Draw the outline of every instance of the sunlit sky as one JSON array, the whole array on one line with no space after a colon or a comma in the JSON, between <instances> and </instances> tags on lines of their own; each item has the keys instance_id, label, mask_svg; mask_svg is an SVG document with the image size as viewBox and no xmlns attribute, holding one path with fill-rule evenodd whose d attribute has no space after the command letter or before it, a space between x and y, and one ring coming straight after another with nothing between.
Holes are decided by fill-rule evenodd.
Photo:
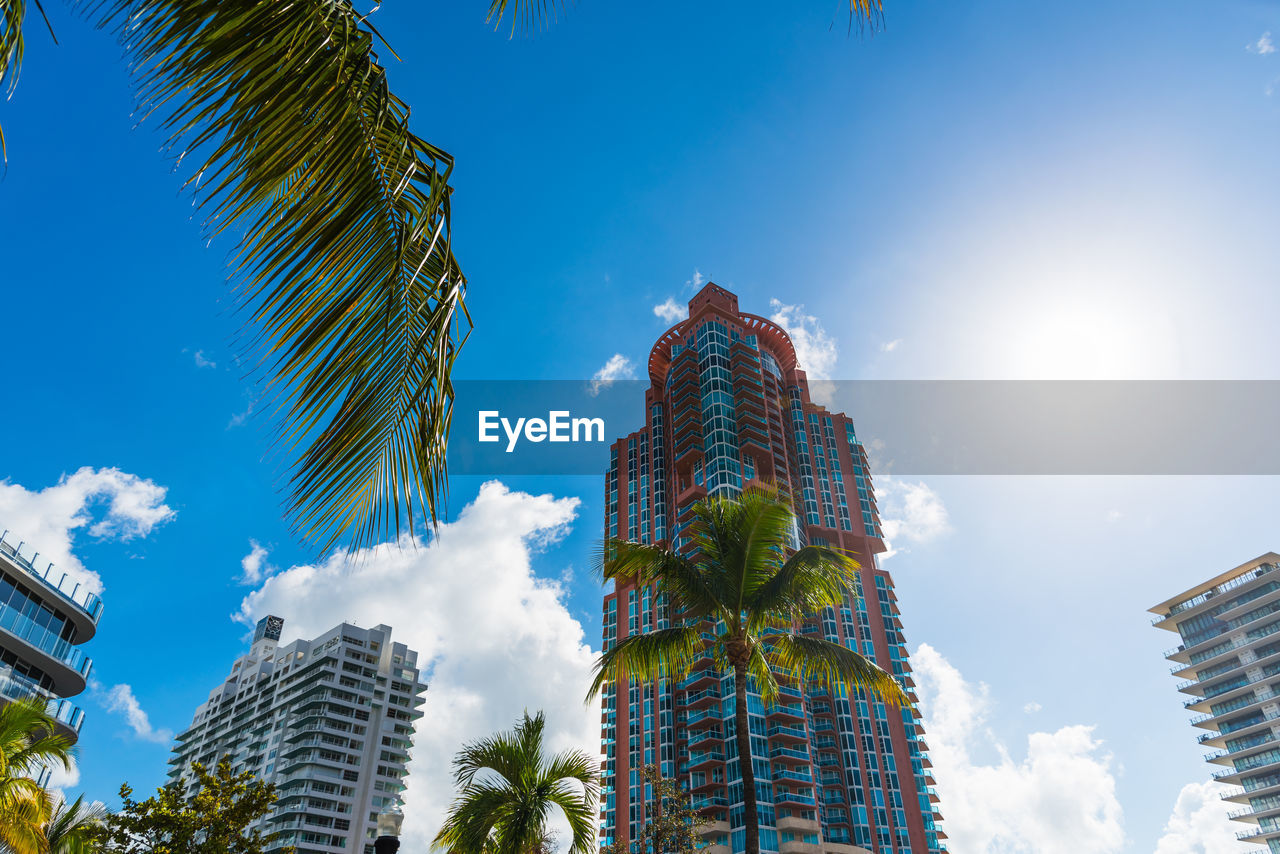
<instances>
[{"instance_id":1,"label":"sunlit sky","mask_svg":"<svg viewBox=\"0 0 1280 854\"><path fill-rule=\"evenodd\" d=\"M909 3L889 0L883 31L848 38L838 3L623 3L581 0L546 33L512 40L484 26L485 3L386 3L374 19L404 60L389 70L395 90L414 107L415 130L455 154L454 244L468 276L476 328L457 369L466 378L588 378L618 354L639 367L666 324L652 309L709 278L739 293L743 310L785 316L832 379L1278 378L1272 329L1280 318L1280 52L1280 2ZM124 779L143 790L164 781L167 731L180 731L244 645L245 626L231 615L290 601L243 574L242 559L259 543L263 576L320 558L292 535L280 512L279 470L268 455L271 423L233 359L241 318L227 294L224 242L206 246L155 130L131 117L129 83L113 42L55 5L56 47L33 19L20 87L0 109L11 161L0 186L7 407L0 512L37 526L30 508L57 505L38 525L50 539L71 532L73 554L102 579L106 611L91 653L99 687L87 694L78 789L109 802ZM1145 607L1279 545L1275 478L949 478L883 482L883 505L897 532L892 559L909 645L917 653L946 826L957 852L1230 852L1238 849L1213 792L1184 788L1210 777L1160 652L1175 642L1149 626ZM511 490L581 499L571 524L531 498L507 552L523 567L519 532L560 525L563 538L528 555L533 576L562 585L555 618L598 645L599 587L586 571L602 513L598 478L504 478ZM173 512L132 538L93 536L85 522L148 480ZM474 639L464 636L433 646L441 672L426 722L461 726L443 705ZM465 687L502 721L540 699L479 681ZM477 496L481 479L454 478L452 516ZM441 773L434 747L419 752L417 780ZM100 472L56 493L35 496L85 466ZM388 587L386 609L400 614L406 592ZM124 485L99 473L113 467L141 480ZM139 704L131 720L118 689L124 684ZM423 571L463 573L437 560Z\"/></svg>"}]
</instances>

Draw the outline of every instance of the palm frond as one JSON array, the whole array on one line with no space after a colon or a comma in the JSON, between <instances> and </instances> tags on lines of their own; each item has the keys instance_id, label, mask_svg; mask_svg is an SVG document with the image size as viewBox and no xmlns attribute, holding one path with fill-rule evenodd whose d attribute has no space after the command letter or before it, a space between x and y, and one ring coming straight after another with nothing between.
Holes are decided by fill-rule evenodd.
<instances>
[{"instance_id":1,"label":"palm frond","mask_svg":"<svg viewBox=\"0 0 1280 854\"><path fill-rule=\"evenodd\" d=\"M690 617L713 617L720 609L721 602L714 587L714 579L702 571L700 567L688 559L660 546L617 539L605 541L596 557L596 570L605 580L630 581L640 586L653 585L660 594L666 597L667 603L674 613L680 613Z\"/></svg>"},{"instance_id":2,"label":"palm frond","mask_svg":"<svg viewBox=\"0 0 1280 854\"><path fill-rule=\"evenodd\" d=\"M762 649L763 644L755 644L752 649L747 664L747 672L751 679L756 690L760 694L762 703L767 707L776 704L780 695L778 680L771 669Z\"/></svg>"},{"instance_id":3,"label":"palm frond","mask_svg":"<svg viewBox=\"0 0 1280 854\"><path fill-rule=\"evenodd\" d=\"M547 823L553 808L560 807L574 832L573 854L589 854L595 844L599 780L592 757L577 751L565 751L545 761L542 752L545 724L542 711L532 717L526 713L513 730L466 746L454 761L456 778L463 784L433 845L458 854L529 854L547 849L548 830ZM479 778L480 765L497 755L497 764L505 768L499 778ZM493 771L493 763L483 767Z\"/></svg>"},{"instance_id":4,"label":"palm frond","mask_svg":"<svg viewBox=\"0 0 1280 854\"><path fill-rule=\"evenodd\" d=\"M607 681L622 683L631 680L680 679L690 671L705 647L697 629L690 627L673 627L627 637L608 650L602 653L595 665L595 673L587 699L595 698Z\"/></svg>"},{"instance_id":5,"label":"palm frond","mask_svg":"<svg viewBox=\"0 0 1280 854\"><path fill-rule=\"evenodd\" d=\"M72 743L67 737L59 733L55 721L48 713L42 701L32 699L10 702L0 707L0 778L20 778L37 776L42 768L57 764L67 769L71 768Z\"/></svg>"},{"instance_id":6,"label":"palm frond","mask_svg":"<svg viewBox=\"0 0 1280 854\"><path fill-rule=\"evenodd\" d=\"M290 457L290 495L286 503L297 531L327 548L347 534L353 548L413 526L417 512L436 519L445 495L445 449L452 405L451 367L470 322L463 304L465 283L450 246L450 156L411 132L409 107L392 93L374 47L380 38L348 0L102 0L102 25L116 29L132 63L144 117L159 110L171 146L196 163L186 186L194 188L211 236L229 232L237 238L232 271L250 318L245 343L267 373L265 392L280 418L278 446Z\"/></svg>"},{"instance_id":7,"label":"palm frond","mask_svg":"<svg viewBox=\"0 0 1280 854\"><path fill-rule=\"evenodd\" d=\"M531 32L543 28L556 19L558 10L565 6L564 0L491 0L486 22L492 23L497 30L510 7L511 14L511 30L510 34L513 38L517 31Z\"/></svg>"},{"instance_id":8,"label":"palm frond","mask_svg":"<svg viewBox=\"0 0 1280 854\"><path fill-rule=\"evenodd\" d=\"M883 0L849 0L849 30L851 34L855 26L860 30L867 27L874 29L879 27L883 21Z\"/></svg>"},{"instance_id":9,"label":"palm frond","mask_svg":"<svg viewBox=\"0 0 1280 854\"><path fill-rule=\"evenodd\" d=\"M839 644L819 638L790 634L769 635L765 656L771 664L799 683L809 685L818 684L834 694L842 688L849 691L857 687L865 691L872 697L894 706L902 706L909 703L909 699L895 678L866 657Z\"/></svg>"},{"instance_id":10,"label":"palm frond","mask_svg":"<svg viewBox=\"0 0 1280 854\"><path fill-rule=\"evenodd\" d=\"M561 812L566 816L572 835L569 851L573 854L592 854L597 850L598 844L596 819L595 798L574 791L566 786L556 785L548 794L548 800L560 808Z\"/></svg>"},{"instance_id":11,"label":"palm frond","mask_svg":"<svg viewBox=\"0 0 1280 854\"><path fill-rule=\"evenodd\" d=\"M568 750L558 754L541 770L542 780L558 781L571 780L575 781L583 786L583 792L589 800L595 801L599 791L598 762L582 751Z\"/></svg>"},{"instance_id":12,"label":"palm frond","mask_svg":"<svg viewBox=\"0 0 1280 854\"><path fill-rule=\"evenodd\" d=\"M488 783L474 783L461 791L451 807L448 815L433 841L433 846L458 854L480 854L493 846L495 827L507 820L513 813L515 804L509 787Z\"/></svg>"},{"instance_id":13,"label":"palm frond","mask_svg":"<svg viewBox=\"0 0 1280 854\"><path fill-rule=\"evenodd\" d=\"M819 546L807 546L793 553L775 573L754 590L749 605L753 618L752 631L760 631L780 614L789 614L797 618L820 611L827 607L839 605L846 597L857 598L857 572L860 566L852 557L835 549Z\"/></svg>"},{"instance_id":14,"label":"palm frond","mask_svg":"<svg viewBox=\"0 0 1280 854\"><path fill-rule=\"evenodd\" d=\"M4 91L6 97L11 96L17 83L25 47L22 28L26 12L26 0L0 0L0 91ZM0 159L7 163L7 151L2 125L0 125Z\"/></svg>"},{"instance_id":15,"label":"palm frond","mask_svg":"<svg viewBox=\"0 0 1280 854\"><path fill-rule=\"evenodd\" d=\"M700 563L724 568L716 574L719 583L715 592L728 607L728 622L734 627L760 585L768 579L782 562L789 544L793 517L790 506L780 499L776 488L757 486L743 492L734 499L720 496L704 499L693 506L693 519L687 532L700 553Z\"/></svg>"},{"instance_id":16,"label":"palm frond","mask_svg":"<svg viewBox=\"0 0 1280 854\"><path fill-rule=\"evenodd\" d=\"M61 800L55 805L45 831L49 854L95 854L98 850L97 835L109 814L101 803L84 804L82 795L72 802Z\"/></svg>"},{"instance_id":17,"label":"palm frond","mask_svg":"<svg viewBox=\"0 0 1280 854\"><path fill-rule=\"evenodd\" d=\"M520 785L528 771L531 755L536 759L540 751L544 719L540 711L536 718L529 718L527 713L513 732L502 732L465 745L455 756L453 763L455 781L459 787L465 788L472 785L477 775L485 771L497 774L508 785Z\"/></svg>"}]
</instances>

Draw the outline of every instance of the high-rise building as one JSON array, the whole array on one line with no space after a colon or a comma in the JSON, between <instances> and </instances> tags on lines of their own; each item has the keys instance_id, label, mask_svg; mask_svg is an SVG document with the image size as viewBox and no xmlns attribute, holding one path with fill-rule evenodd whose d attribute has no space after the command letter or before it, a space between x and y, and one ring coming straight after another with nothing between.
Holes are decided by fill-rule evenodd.
<instances>
[{"instance_id":1,"label":"high-rise building","mask_svg":"<svg viewBox=\"0 0 1280 854\"><path fill-rule=\"evenodd\" d=\"M271 813L253 825L267 836L272 852L291 846L300 854L371 854L378 814L399 804L415 728L426 687L417 668L417 652L391 640L392 629L384 624L367 629L344 623L315 638L278 646L284 620L270 615L258 622L250 651L236 659L227 678L196 711L192 725L176 739L169 776L195 791L192 764L198 762L211 770L224 756L230 757L235 772L248 771L277 786L278 800Z\"/></svg>"},{"instance_id":2,"label":"high-rise building","mask_svg":"<svg viewBox=\"0 0 1280 854\"><path fill-rule=\"evenodd\" d=\"M1280 854L1280 570L1280 554L1269 552L1181 593L1150 609L1156 616L1153 626L1178 633L1181 642L1164 655L1174 663L1171 674L1184 680L1177 689L1190 697L1182 705L1195 715L1190 724L1204 731L1197 741L1211 750L1205 760L1223 769L1212 774L1214 779L1231 787L1222 797L1243 807L1230 813L1234 820L1255 826L1237 833L1237 838Z\"/></svg>"},{"instance_id":3,"label":"high-rise building","mask_svg":"<svg viewBox=\"0 0 1280 854\"><path fill-rule=\"evenodd\" d=\"M82 710L67 699L83 692L93 663L79 646L94 637L102 609L101 599L49 563L40 561L38 553L6 531L0 534L0 705L13 700L35 698L45 700L63 735L77 740L84 716Z\"/></svg>"},{"instance_id":4,"label":"high-rise building","mask_svg":"<svg viewBox=\"0 0 1280 854\"><path fill-rule=\"evenodd\" d=\"M605 535L688 550L683 532L692 503L707 495L734 495L753 482L773 483L792 497L797 518L796 544L823 544L847 550L859 560L861 595L809 618L802 630L862 652L899 678L910 694L913 684L892 578L878 564L883 542L867 458L850 419L814 403L789 335L768 319L740 312L736 295L710 283L689 301L689 317L663 334L649 354L644 427L613 444L606 486ZM783 854L922 854L945 851L920 718L914 704L898 710L864 696L784 687L784 701L766 709L753 690L748 699L762 851ZM709 659L684 681L607 685L604 694L602 723L603 785L601 842L630 845L646 822L643 767L652 764L687 788L708 819L708 854L744 851L744 808L734 732L732 675L718 672ZM604 597L604 648L633 634L669 627L677 619L649 588L620 583Z\"/></svg>"}]
</instances>

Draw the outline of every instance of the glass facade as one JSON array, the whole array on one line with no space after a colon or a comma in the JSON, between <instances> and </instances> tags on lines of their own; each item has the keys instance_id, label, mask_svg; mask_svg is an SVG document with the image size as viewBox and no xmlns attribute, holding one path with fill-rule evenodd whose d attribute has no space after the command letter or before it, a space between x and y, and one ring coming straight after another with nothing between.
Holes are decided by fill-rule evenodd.
<instances>
[{"instance_id":1,"label":"glass facade","mask_svg":"<svg viewBox=\"0 0 1280 854\"><path fill-rule=\"evenodd\" d=\"M866 456L849 419L813 403L787 334L761 317L738 313L736 296L710 284L690 302L690 318L663 336L651 355L645 426L614 444L606 480L605 534L643 542L665 542L680 551L689 547L682 533L690 506L705 495L734 495L754 480L774 483L793 496L798 521L794 543L821 543L848 549L860 560L862 595L808 619L802 630L867 654L911 688L910 669L891 577L877 566L876 555L884 550ZM913 705L899 711L865 697L787 688L781 703L766 708L755 690L748 691L749 724L762 850L782 854L922 854L945 851L919 715ZM683 681L605 685L602 719L603 795L601 814L601 843L629 842L640 835L648 799L639 769L651 763L686 788L710 822L705 832L709 854L727 854L744 850L744 806L734 727L733 677L719 673L708 659ZM676 618L649 589L622 585L604 598L604 648L628 636L667 627Z\"/></svg>"},{"instance_id":2,"label":"glass facade","mask_svg":"<svg viewBox=\"0 0 1280 854\"><path fill-rule=\"evenodd\" d=\"M68 580L67 574L55 573L51 564L37 570L36 553L29 557L22 552L25 544L8 542L6 530L0 536L0 703L16 700L40 699L46 702L50 713L63 729L63 734L75 738L83 722L83 712L66 698L81 692L87 683L92 664L79 645L93 637L102 606L97 596L82 590L79 584Z\"/></svg>"},{"instance_id":3,"label":"glass facade","mask_svg":"<svg viewBox=\"0 0 1280 854\"><path fill-rule=\"evenodd\" d=\"M1204 758L1219 769L1211 776L1230 787L1222 798L1240 805L1230 816L1248 826L1236 838L1280 852L1280 571L1280 555L1267 554L1153 609L1156 627L1177 632L1181 643L1165 655L1174 664L1170 672L1184 679L1177 688L1189 696L1183 706L1196 714L1190 723L1203 731L1197 742L1212 749Z\"/></svg>"}]
</instances>

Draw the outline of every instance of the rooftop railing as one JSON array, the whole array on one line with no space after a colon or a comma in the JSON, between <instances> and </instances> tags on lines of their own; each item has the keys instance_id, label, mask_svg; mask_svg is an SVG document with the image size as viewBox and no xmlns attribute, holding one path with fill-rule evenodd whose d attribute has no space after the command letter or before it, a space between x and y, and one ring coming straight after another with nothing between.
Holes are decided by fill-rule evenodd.
<instances>
[{"instance_id":1,"label":"rooftop railing","mask_svg":"<svg viewBox=\"0 0 1280 854\"><path fill-rule=\"evenodd\" d=\"M56 574L53 563L47 563L42 571L38 566L39 553L34 551L30 558L21 553L25 542L19 541L16 545L6 540L10 532L6 530L0 533L0 553L9 558L10 562L41 583L41 588L52 592L85 614L96 624L102 611L102 603L98 596L86 589L82 589L83 585L73 579L66 573Z\"/></svg>"},{"instance_id":2,"label":"rooftop railing","mask_svg":"<svg viewBox=\"0 0 1280 854\"><path fill-rule=\"evenodd\" d=\"M1198 595L1173 605L1165 615L1156 617L1152 621L1153 625L1206 602L1224 593L1262 577L1276 570L1278 565L1272 564L1264 564L1253 569L1249 570Z\"/></svg>"}]
</instances>

